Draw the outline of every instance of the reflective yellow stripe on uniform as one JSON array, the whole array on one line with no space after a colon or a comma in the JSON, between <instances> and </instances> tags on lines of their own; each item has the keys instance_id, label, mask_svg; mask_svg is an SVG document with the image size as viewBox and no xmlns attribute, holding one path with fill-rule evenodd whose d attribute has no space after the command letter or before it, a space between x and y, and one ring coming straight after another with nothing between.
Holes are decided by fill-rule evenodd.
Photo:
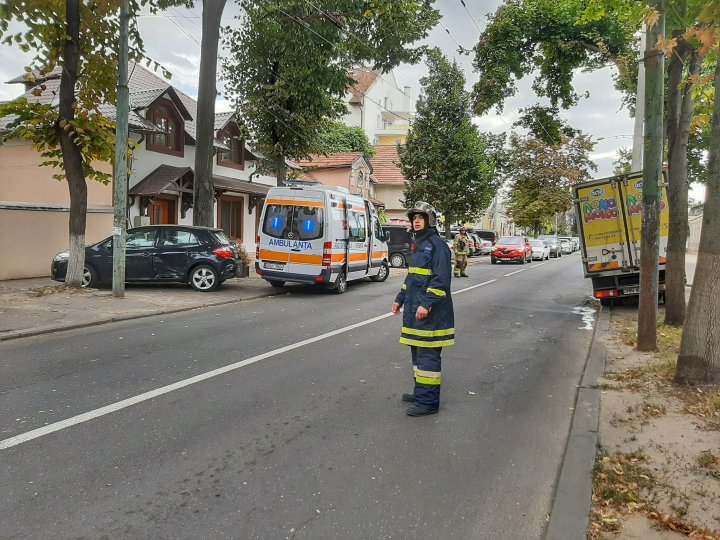
<instances>
[{"instance_id":1,"label":"reflective yellow stripe on uniform","mask_svg":"<svg viewBox=\"0 0 720 540\"><path fill-rule=\"evenodd\" d=\"M424 347L434 348L441 347L453 346L455 343L454 339L445 340L441 341L425 341L410 339L404 337L400 337L399 343L411 346Z\"/></svg>"},{"instance_id":2,"label":"reflective yellow stripe on uniform","mask_svg":"<svg viewBox=\"0 0 720 540\"><path fill-rule=\"evenodd\" d=\"M437 296L441 297L445 297L446 296L446 292L442 290L434 288L427 288L427 292L434 294Z\"/></svg>"},{"instance_id":3,"label":"reflective yellow stripe on uniform","mask_svg":"<svg viewBox=\"0 0 720 540\"><path fill-rule=\"evenodd\" d=\"M402 333L424 337L432 337L454 335L454 328L448 329L428 330L424 330L416 329L408 327L402 327Z\"/></svg>"},{"instance_id":4,"label":"reflective yellow stripe on uniform","mask_svg":"<svg viewBox=\"0 0 720 540\"><path fill-rule=\"evenodd\" d=\"M415 381L421 384L430 385L441 385L441 372L434 372L417 369L415 372Z\"/></svg>"},{"instance_id":5,"label":"reflective yellow stripe on uniform","mask_svg":"<svg viewBox=\"0 0 720 540\"><path fill-rule=\"evenodd\" d=\"M403 291L407 290L407 288L406 284L402 284L402 289Z\"/></svg>"},{"instance_id":6,"label":"reflective yellow stripe on uniform","mask_svg":"<svg viewBox=\"0 0 720 540\"><path fill-rule=\"evenodd\" d=\"M432 270L428 268L414 267L409 267L408 269L408 273L410 274L429 275L427 276L432 275Z\"/></svg>"}]
</instances>

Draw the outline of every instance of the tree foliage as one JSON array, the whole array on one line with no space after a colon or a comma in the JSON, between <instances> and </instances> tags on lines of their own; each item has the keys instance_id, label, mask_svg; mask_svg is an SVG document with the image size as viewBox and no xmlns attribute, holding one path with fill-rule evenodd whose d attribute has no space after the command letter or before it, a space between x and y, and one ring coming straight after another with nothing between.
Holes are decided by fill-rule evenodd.
<instances>
[{"instance_id":1,"label":"tree foliage","mask_svg":"<svg viewBox=\"0 0 720 540\"><path fill-rule=\"evenodd\" d=\"M445 217L446 223L457 221L470 221L476 218L489 203L497 190L498 180L496 169L501 160L501 139L482 136L472 121L472 108L470 96L464 89L465 79L461 69L456 62L450 63L437 48L428 52L427 62L429 74L421 80L422 92L416 105L417 115L404 147L400 149L401 170L406 179L404 205L409 207L419 200L424 200L434 205Z\"/></svg>"},{"instance_id":2,"label":"tree foliage","mask_svg":"<svg viewBox=\"0 0 720 540\"><path fill-rule=\"evenodd\" d=\"M366 155L371 156L375 156L375 149L369 142L365 131L359 127L348 126L338 121L327 121L323 129L319 132L318 137L316 152L322 154L326 155L339 152L362 152Z\"/></svg>"},{"instance_id":3,"label":"tree foliage","mask_svg":"<svg viewBox=\"0 0 720 540\"><path fill-rule=\"evenodd\" d=\"M261 152L277 171L279 183L285 179L285 158L299 159L306 157L317 148L318 137L330 120L337 119L346 112L343 98L349 86L355 82L348 75L349 70L358 64L370 64L376 69L388 70L402 62L417 62L425 48L407 46L423 38L439 19L439 13L431 7L433 2L424 0L375 0L358 2L354 0L278 0L274 2L259 0L255 2L245 2L239 29L226 31L225 41L230 53L224 65L224 74L229 97L240 112Z\"/></svg>"},{"instance_id":4,"label":"tree foliage","mask_svg":"<svg viewBox=\"0 0 720 540\"><path fill-rule=\"evenodd\" d=\"M517 225L534 230L537 235L544 227L552 224L557 213L566 212L571 208L572 198L570 186L589 179L591 171L596 170L596 165L591 161L589 154L594 145L588 136L580 134L571 139L564 136L560 144L549 145L537 137L512 135L510 143L511 147L507 177L509 184L509 195L506 203L508 214Z\"/></svg>"},{"instance_id":5,"label":"tree foliage","mask_svg":"<svg viewBox=\"0 0 720 540\"><path fill-rule=\"evenodd\" d=\"M515 127L521 127L527 129L532 136L541 140L549 145L557 145L562 143L564 138L573 138L580 132L573 128L566 122L560 118L558 107L545 107L540 105L536 105L525 109L520 109L520 118L512 125Z\"/></svg>"},{"instance_id":6,"label":"tree foliage","mask_svg":"<svg viewBox=\"0 0 720 540\"><path fill-rule=\"evenodd\" d=\"M577 103L580 97L575 91L571 80L576 69L598 69L612 62L620 68L621 78L617 84L622 85L626 77L633 80L635 54L632 47L642 8L639 3L628 0L616 0L612 2L564 0L507 0L491 18L474 49L475 55L473 64L480 77L473 90L476 113L481 114L495 106L502 110L504 100L516 93L516 81L527 75L536 75L533 88L537 94L548 98L552 106L566 108Z\"/></svg>"}]
</instances>

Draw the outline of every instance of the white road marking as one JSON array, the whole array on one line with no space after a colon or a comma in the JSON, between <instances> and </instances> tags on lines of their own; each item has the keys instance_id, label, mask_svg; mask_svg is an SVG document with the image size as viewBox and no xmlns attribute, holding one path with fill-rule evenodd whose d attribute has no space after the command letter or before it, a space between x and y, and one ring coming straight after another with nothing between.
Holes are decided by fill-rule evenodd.
<instances>
[{"instance_id":1,"label":"white road marking","mask_svg":"<svg viewBox=\"0 0 720 540\"><path fill-rule=\"evenodd\" d=\"M391 312L332 331L243 360L157 389L75 416L27 432L4 440L0 440L0 450L4 450L55 432L117 411L191 385L289 351L313 343L353 330L392 316Z\"/></svg>"},{"instance_id":2,"label":"white road marking","mask_svg":"<svg viewBox=\"0 0 720 540\"><path fill-rule=\"evenodd\" d=\"M504 277L512 276L513 275L524 271L527 269L522 269L504 275Z\"/></svg>"},{"instance_id":3,"label":"white road marking","mask_svg":"<svg viewBox=\"0 0 720 540\"><path fill-rule=\"evenodd\" d=\"M7 449L73 426L98 418L160 396L235 370L240 368L337 335L365 326L392 316L391 312L363 321L258 355L193 377L104 406L21 434L4 440L0 440L0 450ZM452 292L453 295L461 293L487 285L497 281L493 279Z\"/></svg>"},{"instance_id":4,"label":"white road marking","mask_svg":"<svg viewBox=\"0 0 720 540\"><path fill-rule=\"evenodd\" d=\"M548 264L548 261L544 261L546 262L537 263L539 264L535 264L530 268L535 268L543 265Z\"/></svg>"},{"instance_id":5,"label":"white road marking","mask_svg":"<svg viewBox=\"0 0 720 540\"><path fill-rule=\"evenodd\" d=\"M455 291L452 293L453 295L468 291L497 281L496 279L492 279L492 280L487 281L459 290Z\"/></svg>"}]
</instances>

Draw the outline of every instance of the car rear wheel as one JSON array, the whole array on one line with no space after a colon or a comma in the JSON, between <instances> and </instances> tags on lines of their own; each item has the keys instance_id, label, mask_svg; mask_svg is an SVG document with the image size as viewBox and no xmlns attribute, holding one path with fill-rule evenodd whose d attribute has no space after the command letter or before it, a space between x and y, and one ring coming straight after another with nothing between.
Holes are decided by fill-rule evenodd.
<instances>
[{"instance_id":1,"label":"car rear wheel","mask_svg":"<svg viewBox=\"0 0 720 540\"><path fill-rule=\"evenodd\" d=\"M370 280L377 282L383 282L388 278L389 274L389 269L387 263L383 262L381 266L377 275L371 276Z\"/></svg>"},{"instance_id":2,"label":"car rear wheel","mask_svg":"<svg viewBox=\"0 0 720 540\"><path fill-rule=\"evenodd\" d=\"M334 285L333 290L336 294L342 294L346 292L348 287L345 272L344 270L341 270Z\"/></svg>"},{"instance_id":3,"label":"car rear wheel","mask_svg":"<svg viewBox=\"0 0 720 540\"><path fill-rule=\"evenodd\" d=\"M209 292L217 288L220 283L219 275L214 268L208 265L199 265L191 270L189 282L193 289L202 292Z\"/></svg>"},{"instance_id":4,"label":"car rear wheel","mask_svg":"<svg viewBox=\"0 0 720 540\"><path fill-rule=\"evenodd\" d=\"M84 288L88 287L93 288L97 286L98 280L98 275L96 270L92 266L84 265L81 286Z\"/></svg>"},{"instance_id":5,"label":"car rear wheel","mask_svg":"<svg viewBox=\"0 0 720 540\"><path fill-rule=\"evenodd\" d=\"M401 253L396 253L391 256L390 261L391 266L395 267L396 268L400 268L405 267L405 258Z\"/></svg>"}]
</instances>

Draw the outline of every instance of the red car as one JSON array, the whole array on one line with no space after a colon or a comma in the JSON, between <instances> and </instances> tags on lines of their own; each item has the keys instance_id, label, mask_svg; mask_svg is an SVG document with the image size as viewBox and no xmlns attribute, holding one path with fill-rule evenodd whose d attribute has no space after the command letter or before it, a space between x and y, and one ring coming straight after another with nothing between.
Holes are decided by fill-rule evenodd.
<instances>
[{"instance_id":1,"label":"red car","mask_svg":"<svg viewBox=\"0 0 720 540\"><path fill-rule=\"evenodd\" d=\"M506 237L500 237L491 253L491 263L495 265L498 261L505 262L510 261L524 263L532 261L532 247L527 237L517 236L508 236Z\"/></svg>"}]
</instances>

